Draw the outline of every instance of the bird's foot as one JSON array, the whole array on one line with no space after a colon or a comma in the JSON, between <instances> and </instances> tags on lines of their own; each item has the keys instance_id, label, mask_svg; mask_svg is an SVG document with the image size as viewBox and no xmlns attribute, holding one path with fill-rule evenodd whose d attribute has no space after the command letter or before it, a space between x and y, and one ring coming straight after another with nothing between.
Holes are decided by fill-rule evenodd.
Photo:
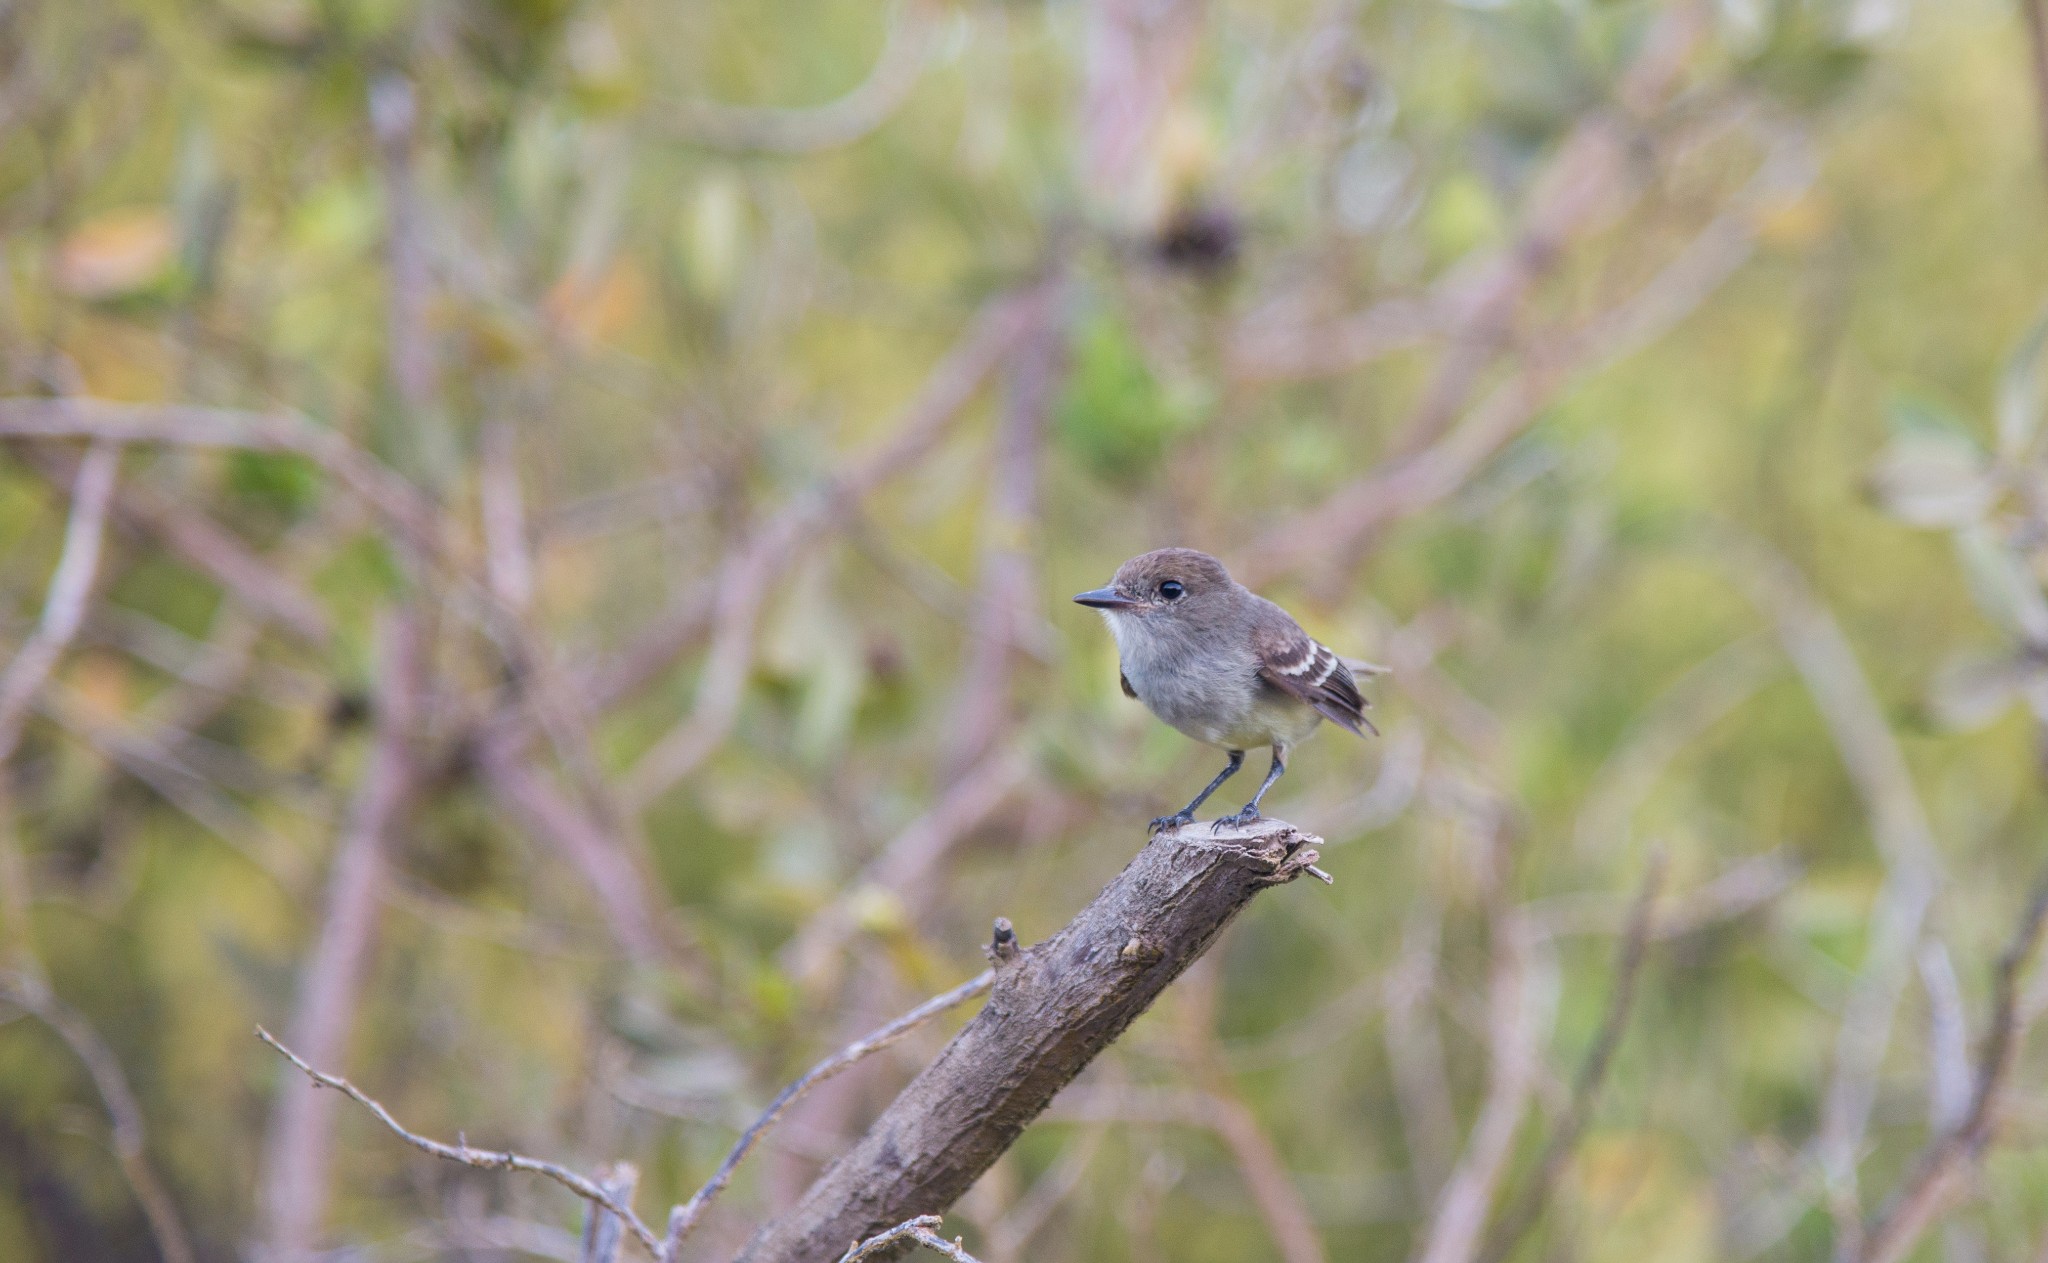
<instances>
[{"instance_id":1,"label":"bird's foot","mask_svg":"<svg viewBox=\"0 0 2048 1263\"><path fill-rule=\"evenodd\" d=\"M1188 810L1173 815L1154 818L1149 822L1148 837L1162 832L1176 829L1192 822L1194 814Z\"/></svg>"},{"instance_id":2,"label":"bird's foot","mask_svg":"<svg viewBox=\"0 0 2048 1263\"><path fill-rule=\"evenodd\" d=\"M1220 832L1227 828L1246 826L1261 819L1261 813L1255 805L1248 804L1237 813L1221 817L1212 823L1212 832Z\"/></svg>"}]
</instances>

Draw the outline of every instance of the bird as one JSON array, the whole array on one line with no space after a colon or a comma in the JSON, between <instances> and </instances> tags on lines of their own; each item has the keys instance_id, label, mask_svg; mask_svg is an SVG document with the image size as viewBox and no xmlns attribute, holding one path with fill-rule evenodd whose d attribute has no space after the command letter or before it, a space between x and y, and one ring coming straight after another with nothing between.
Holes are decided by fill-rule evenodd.
<instances>
[{"instance_id":1,"label":"bird","mask_svg":"<svg viewBox=\"0 0 2048 1263\"><path fill-rule=\"evenodd\" d=\"M1145 553L1123 562L1108 585L1075 595L1074 602L1100 611L1119 647L1121 692L1143 703L1154 715L1194 740L1225 750L1227 766L1180 811L1150 821L1151 834L1189 824L1202 804L1242 767L1248 749L1268 745L1273 759L1263 782L1241 811L1214 822L1212 830L1258 821L1262 799L1285 771L1289 754L1326 719L1356 735L1379 734L1363 713L1370 705L1358 689L1356 676L1383 674L1384 667L1342 657L1309 636L1285 609L1237 584L1217 558L1191 548L1171 547Z\"/></svg>"}]
</instances>

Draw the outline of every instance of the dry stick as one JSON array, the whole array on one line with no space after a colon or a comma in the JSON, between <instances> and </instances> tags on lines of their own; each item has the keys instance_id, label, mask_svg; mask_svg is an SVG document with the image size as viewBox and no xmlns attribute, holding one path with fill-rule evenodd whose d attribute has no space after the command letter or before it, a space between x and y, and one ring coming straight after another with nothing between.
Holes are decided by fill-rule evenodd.
<instances>
[{"instance_id":1,"label":"dry stick","mask_svg":"<svg viewBox=\"0 0 2048 1263\"><path fill-rule=\"evenodd\" d=\"M861 1260L882 1257L890 1253L893 1247L905 1242L913 1242L942 1254L958 1263L979 1263L964 1250L959 1239L949 1242L936 1234L943 1219L937 1215L922 1215L891 1228L865 1240L856 1242L838 1259L838 1263L857 1263Z\"/></svg>"},{"instance_id":2,"label":"dry stick","mask_svg":"<svg viewBox=\"0 0 2048 1263\"><path fill-rule=\"evenodd\" d=\"M1481 1263L1500 1263L1509 1256L1541 1215L1554 1187L1585 1131L1615 1053L1626 1030L1648 944L1653 940L1653 912L1666 867L1662 851L1652 853L1617 955L1612 992L1600 1026L1577 1075L1566 1110L1548 1140L1531 1181L1499 1221L1478 1258Z\"/></svg>"},{"instance_id":3,"label":"dry stick","mask_svg":"<svg viewBox=\"0 0 2048 1263\"><path fill-rule=\"evenodd\" d=\"M389 1130L414 1147L434 1157L482 1169L524 1171L546 1176L618 1218L654 1259L662 1258L659 1242L636 1214L599 1184L559 1164L511 1152L472 1148L465 1143L451 1145L416 1134L399 1123L383 1105L344 1078L320 1071L259 1025L254 1033L310 1078L314 1088L332 1087L365 1107Z\"/></svg>"},{"instance_id":4,"label":"dry stick","mask_svg":"<svg viewBox=\"0 0 2048 1263\"><path fill-rule=\"evenodd\" d=\"M385 847L416 788L416 762L411 742L423 680L425 650L417 613L403 610L383 618L374 744L333 859L318 936L298 982L291 1024L293 1041L323 1062L338 1062L345 1050L374 943L385 878ZM326 1209L332 1116L324 1099L288 1093L279 1099L267 1137L261 1200L266 1242L280 1255L296 1260L313 1248Z\"/></svg>"},{"instance_id":5,"label":"dry stick","mask_svg":"<svg viewBox=\"0 0 2048 1263\"><path fill-rule=\"evenodd\" d=\"M1206 825L1161 834L1068 926L1049 940L1012 956L1001 950L988 1004L880 1116L854 1148L829 1167L787 1213L761 1230L740 1255L741 1263L810 1263L918 1212L948 1207L1007 1149L1061 1088L1129 1026L1260 890L1297 878L1315 861L1314 839L1277 820L1212 835Z\"/></svg>"},{"instance_id":6,"label":"dry stick","mask_svg":"<svg viewBox=\"0 0 2048 1263\"><path fill-rule=\"evenodd\" d=\"M141 1109L113 1050L83 1016L57 999L39 977L27 976L11 981L0 978L0 998L36 1016L65 1042L88 1072L110 1118L114 1151L123 1173L139 1203L165 1263L193 1263L195 1256L172 1200L147 1158L145 1133Z\"/></svg>"},{"instance_id":7,"label":"dry stick","mask_svg":"<svg viewBox=\"0 0 2048 1263\"><path fill-rule=\"evenodd\" d=\"M681 1244L728 1183L745 1155L776 1120L810 1089L848 1069L865 1058L888 1047L933 1018L988 991L996 976L993 968L932 999L825 1058L781 1091L757 1120L746 1129L709 1181L686 1202L671 1211L664 1247L666 1258L678 1260Z\"/></svg>"},{"instance_id":8,"label":"dry stick","mask_svg":"<svg viewBox=\"0 0 2048 1263\"><path fill-rule=\"evenodd\" d=\"M2048 871L2037 880L2021 922L1998 963L1993 1012L1976 1073L1975 1089L1968 1111L1958 1125L1929 1144L1902 1185L1864 1234L1858 1263L1901 1263L1930 1225L1963 1193L1965 1182L1995 1136L2001 1108L2019 1059L2026 1020L2020 1001L2020 976L2039 950L2048 922Z\"/></svg>"},{"instance_id":9,"label":"dry stick","mask_svg":"<svg viewBox=\"0 0 2048 1263\"><path fill-rule=\"evenodd\" d=\"M823 487L766 523L722 568L711 589L713 641L700 671L692 712L642 756L624 777L620 792L629 810L642 807L690 773L721 744L738 716L756 651L755 625L776 580L831 523L883 483L919 459L937 443L1015 341L1047 318L1056 290L1045 284L992 304L934 372L903 425L879 452L858 464L852 473ZM656 655L635 653L636 665ZM596 710L617 697L602 696Z\"/></svg>"},{"instance_id":10,"label":"dry stick","mask_svg":"<svg viewBox=\"0 0 2048 1263\"><path fill-rule=\"evenodd\" d=\"M623 1221L597 1203L586 1203L586 1216L579 1263L614 1263L621 1235L625 1228ZM599 1169L595 1183L620 1205L631 1206L638 1179L638 1168L628 1162L619 1162Z\"/></svg>"}]
</instances>

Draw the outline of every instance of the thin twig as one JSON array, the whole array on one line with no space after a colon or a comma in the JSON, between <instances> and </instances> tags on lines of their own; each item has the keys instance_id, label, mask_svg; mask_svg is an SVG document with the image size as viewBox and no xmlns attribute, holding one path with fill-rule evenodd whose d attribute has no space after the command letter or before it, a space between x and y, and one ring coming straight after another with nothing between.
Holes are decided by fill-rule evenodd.
<instances>
[{"instance_id":1,"label":"thin twig","mask_svg":"<svg viewBox=\"0 0 2048 1263\"><path fill-rule=\"evenodd\" d=\"M1043 284L991 304L952 352L936 367L893 438L844 477L826 484L773 518L729 558L708 591L712 642L699 673L697 691L690 714L640 757L621 782L621 796L628 809L642 808L691 772L724 741L739 713L757 649L755 627L776 579L849 507L923 457L945 434L1010 347L1047 317L1055 289ZM644 648L628 655L636 669L661 655ZM598 694L600 700L616 697L616 680ZM672 643L664 633L650 649L667 649ZM697 606L684 608L694 628Z\"/></svg>"},{"instance_id":2,"label":"thin twig","mask_svg":"<svg viewBox=\"0 0 2048 1263\"><path fill-rule=\"evenodd\" d=\"M580 1197L616 1215L655 1260L666 1258L656 1237L638 1217L597 1183L559 1164L511 1152L472 1148L465 1143L449 1145L415 1133L401 1125L380 1102L366 1094L346 1079L317 1070L260 1025L254 1033L310 1078L314 1086L334 1088L357 1102L406 1143L434 1157L482 1169L532 1172L554 1180Z\"/></svg>"},{"instance_id":3,"label":"thin twig","mask_svg":"<svg viewBox=\"0 0 2048 1263\"><path fill-rule=\"evenodd\" d=\"M62 551L48 588L37 627L0 676L0 765L13 755L34 701L79 630L98 570L104 531L117 475L121 448L117 442L95 441L78 469Z\"/></svg>"},{"instance_id":4,"label":"thin twig","mask_svg":"<svg viewBox=\"0 0 2048 1263\"><path fill-rule=\"evenodd\" d=\"M347 1045L376 941L389 840L417 790L419 773L413 745L418 697L424 692L425 650L419 612L407 609L386 616L381 627L375 741L331 863L317 935L298 979L291 1021L292 1038L323 1061L338 1061ZM326 1208L332 1117L325 1100L288 1094L278 1103L267 1138L262 1199L268 1243L279 1253L294 1259L312 1248Z\"/></svg>"},{"instance_id":5,"label":"thin twig","mask_svg":"<svg viewBox=\"0 0 2048 1263\"><path fill-rule=\"evenodd\" d=\"M995 970L989 969L962 984L927 1001L880 1028L823 1059L781 1091L756 1121L745 1130L709 1181L686 1202L672 1210L667 1229L664 1258L678 1258L681 1244L726 1185L749 1150L786 1110L812 1088L852 1067L857 1062L890 1046L931 1019L986 992L994 982Z\"/></svg>"},{"instance_id":6,"label":"thin twig","mask_svg":"<svg viewBox=\"0 0 2048 1263\"><path fill-rule=\"evenodd\" d=\"M2048 923L2048 871L2038 878L2023 916L1997 967L1993 1012L1976 1071L1976 1085L1967 1112L1959 1124L1930 1143L1888 1205L1864 1231L1858 1263L1900 1263L1937 1218L1963 1193L1965 1183L1995 1136L2001 1109L2019 1059L2026 1018L2020 1002L2022 974L2038 952Z\"/></svg>"},{"instance_id":7,"label":"thin twig","mask_svg":"<svg viewBox=\"0 0 2048 1263\"><path fill-rule=\"evenodd\" d=\"M126 1075L110 1047L83 1015L59 1001L39 975L30 975L11 980L0 977L0 998L36 1016L62 1039L87 1070L109 1116L116 1159L139 1204L165 1263L192 1263L196 1256L172 1200L148 1158L142 1113Z\"/></svg>"},{"instance_id":8,"label":"thin twig","mask_svg":"<svg viewBox=\"0 0 2048 1263\"><path fill-rule=\"evenodd\" d=\"M1481 1263L1500 1263L1509 1256L1542 1214L1554 1186L1581 1139L1629 1019L1646 950L1653 937L1653 912L1666 867L1662 851L1653 853L1639 889L1616 960L1613 987L1603 1019L1576 1077L1569 1103L1544 1148L1532 1179L1501 1219L1478 1257Z\"/></svg>"},{"instance_id":9,"label":"thin twig","mask_svg":"<svg viewBox=\"0 0 2048 1263\"><path fill-rule=\"evenodd\" d=\"M1476 1257L1489 1206L1506 1166L1536 1078L1538 1049L1543 1039L1544 1015L1539 1014L1539 988L1531 960L1534 936L1526 922L1512 909L1496 911L1491 970L1488 1040L1491 1061L1487 1092L1468 1139L1466 1150L1446 1182L1432 1221L1415 1258L1422 1263L1468 1263Z\"/></svg>"},{"instance_id":10,"label":"thin twig","mask_svg":"<svg viewBox=\"0 0 2048 1263\"><path fill-rule=\"evenodd\" d=\"M949 1242L936 1234L943 1219L935 1214L915 1218L853 1245L839 1258L838 1263L854 1263L883 1254L892 1246L907 1241L914 1242L954 1260L958 1263L979 1263L962 1246L960 1239Z\"/></svg>"}]
</instances>

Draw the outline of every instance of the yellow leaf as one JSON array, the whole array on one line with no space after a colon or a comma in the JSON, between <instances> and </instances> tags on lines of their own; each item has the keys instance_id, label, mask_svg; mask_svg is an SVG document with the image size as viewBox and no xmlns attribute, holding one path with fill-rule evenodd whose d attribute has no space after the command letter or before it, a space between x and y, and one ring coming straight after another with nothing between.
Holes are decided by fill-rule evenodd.
<instances>
[{"instance_id":1,"label":"yellow leaf","mask_svg":"<svg viewBox=\"0 0 2048 1263\"><path fill-rule=\"evenodd\" d=\"M549 317L560 330L583 345L591 345L614 337L632 325L647 304L648 284L639 269L623 258L595 277L574 273L565 274L548 292L543 305Z\"/></svg>"},{"instance_id":2,"label":"yellow leaf","mask_svg":"<svg viewBox=\"0 0 2048 1263\"><path fill-rule=\"evenodd\" d=\"M173 255L176 236L168 214L158 207L135 207L107 212L91 218L70 233L59 246L54 279L57 289L80 298L101 299L135 293L162 277Z\"/></svg>"}]
</instances>

